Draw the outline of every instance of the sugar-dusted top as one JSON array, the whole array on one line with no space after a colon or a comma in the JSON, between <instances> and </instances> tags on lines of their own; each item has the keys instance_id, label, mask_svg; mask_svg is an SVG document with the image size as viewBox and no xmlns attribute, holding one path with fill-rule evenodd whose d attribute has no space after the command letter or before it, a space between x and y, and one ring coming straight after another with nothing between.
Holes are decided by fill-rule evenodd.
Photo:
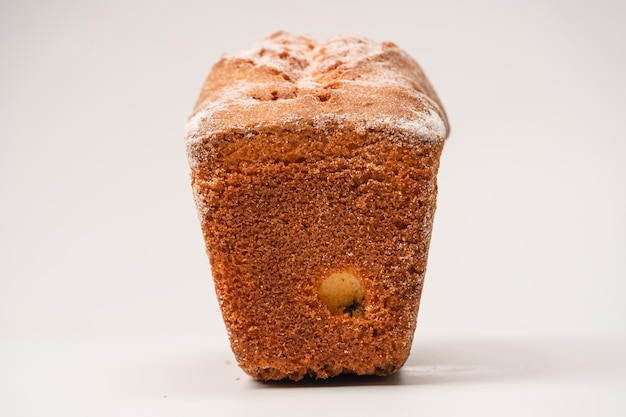
<instances>
[{"instance_id":1,"label":"sugar-dusted top","mask_svg":"<svg viewBox=\"0 0 626 417\"><path fill-rule=\"evenodd\" d=\"M393 43L387 42L378 43L365 38L350 36L332 38L320 44L307 37L278 32L235 55L225 55L213 68L207 78L186 129L186 138L188 145L221 132L236 130L253 132L270 126L287 125L294 129L307 122L320 127L334 125L352 125L356 130L375 129L390 131L402 136L410 143L422 141L443 141L448 135L448 122L442 106L434 90L417 63Z\"/></svg>"}]
</instances>

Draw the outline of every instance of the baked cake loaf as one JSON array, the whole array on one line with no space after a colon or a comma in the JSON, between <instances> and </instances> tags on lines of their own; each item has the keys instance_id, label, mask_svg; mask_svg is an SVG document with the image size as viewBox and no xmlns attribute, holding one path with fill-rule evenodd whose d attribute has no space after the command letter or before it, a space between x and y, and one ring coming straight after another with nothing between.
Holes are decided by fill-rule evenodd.
<instances>
[{"instance_id":1,"label":"baked cake loaf","mask_svg":"<svg viewBox=\"0 0 626 417\"><path fill-rule=\"evenodd\" d=\"M436 202L436 176L448 125L442 105L418 64L394 44L355 37L337 37L318 44L311 38L279 32L237 55L225 55L209 73L186 129L186 140L194 194L221 310L234 354L242 370L261 380L325 378L344 373L388 375L401 367L409 355L419 307Z\"/></svg>"}]
</instances>

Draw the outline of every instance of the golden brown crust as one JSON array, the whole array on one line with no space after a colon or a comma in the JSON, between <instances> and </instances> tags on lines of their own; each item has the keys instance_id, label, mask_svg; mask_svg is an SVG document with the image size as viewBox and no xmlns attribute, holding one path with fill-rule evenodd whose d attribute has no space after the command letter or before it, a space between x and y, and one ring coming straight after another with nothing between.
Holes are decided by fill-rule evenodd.
<instances>
[{"instance_id":1,"label":"golden brown crust","mask_svg":"<svg viewBox=\"0 0 626 417\"><path fill-rule=\"evenodd\" d=\"M402 133L405 140L444 141L448 134L448 125L445 113L435 92L417 63L391 42L377 43L363 38L347 37L333 38L320 45L307 38L294 36L279 32L259 43L248 51L232 56L225 56L215 65L205 82L187 128L187 144L192 148L199 142L209 142L212 136L221 132L237 130L248 132L275 125L290 124L293 129L302 123L328 124L351 123L356 130L371 129L390 129L398 135Z\"/></svg>"},{"instance_id":2,"label":"golden brown crust","mask_svg":"<svg viewBox=\"0 0 626 417\"><path fill-rule=\"evenodd\" d=\"M419 306L436 199L436 178L443 142L448 133L446 117L436 95L415 62L391 43L377 44L357 38L338 38L320 45L307 38L278 33L240 57L225 57L216 65L206 81L189 125L187 136L192 182L218 297L232 346L240 366L256 379L300 379L306 376L325 378L344 372L385 375L399 369L409 354ZM354 292L354 304L346 294L334 297L321 293L329 287ZM321 285L332 276L343 276L348 284Z\"/></svg>"}]
</instances>

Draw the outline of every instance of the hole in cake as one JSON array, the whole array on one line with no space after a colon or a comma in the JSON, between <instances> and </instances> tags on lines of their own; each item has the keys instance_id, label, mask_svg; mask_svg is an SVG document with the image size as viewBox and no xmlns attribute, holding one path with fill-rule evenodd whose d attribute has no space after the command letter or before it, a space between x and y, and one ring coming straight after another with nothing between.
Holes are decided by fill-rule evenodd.
<instances>
[{"instance_id":1,"label":"hole in cake","mask_svg":"<svg viewBox=\"0 0 626 417\"><path fill-rule=\"evenodd\" d=\"M404 220L400 218L396 218L393 222L397 229L402 230L406 229L409 225L409 223Z\"/></svg>"},{"instance_id":2,"label":"hole in cake","mask_svg":"<svg viewBox=\"0 0 626 417\"><path fill-rule=\"evenodd\" d=\"M295 153L289 153L291 154L287 154L283 157L282 161L279 159L276 160L276 162L282 162L286 165L288 165L294 163L301 163L307 160L304 156L299 155Z\"/></svg>"},{"instance_id":3,"label":"hole in cake","mask_svg":"<svg viewBox=\"0 0 626 417\"><path fill-rule=\"evenodd\" d=\"M317 95L318 100L321 102L325 102L329 100L331 96L329 92L323 91L324 92L319 92Z\"/></svg>"},{"instance_id":4,"label":"hole in cake","mask_svg":"<svg viewBox=\"0 0 626 417\"><path fill-rule=\"evenodd\" d=\"M337 315L345 314L351 317L357 317L363 315L364 311L363 303L365 298L365 290L360 280L354 274L347 272L338 272L330 275L322 282L319 288L319 295L322 302L330 311L332 314Z\"/></svg>"}]
</instances>

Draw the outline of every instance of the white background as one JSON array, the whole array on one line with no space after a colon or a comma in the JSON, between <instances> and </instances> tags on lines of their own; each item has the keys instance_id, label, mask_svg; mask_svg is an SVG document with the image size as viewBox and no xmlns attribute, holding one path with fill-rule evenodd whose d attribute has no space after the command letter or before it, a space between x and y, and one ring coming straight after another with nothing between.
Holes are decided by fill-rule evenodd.
<instances>
[{"instance_id":1,"label":"white background","mask_svg":"<svg viewBox=\"0 0 626 417\"><path fill-rule=\"evenodd\" d=\"M624 125L626 8L620 1L427 1L263 1L91 2L1 0L0 17L0 416L198 416L227 415L411 415L624 415L626 411L626 283L626 182ZM452 134L444 150L439 179L440 192L429 265L412 355L403 370L388 379L342 377L329 382L263 384L249 379L235 365L216 302L190 188L183 139L184 124L207 72L224 51L234 52L279 29L310 35L320 40L339 34L357 34L397 43L420 62L441 97L450 118Z\"/></svg>"}]
</instances>

